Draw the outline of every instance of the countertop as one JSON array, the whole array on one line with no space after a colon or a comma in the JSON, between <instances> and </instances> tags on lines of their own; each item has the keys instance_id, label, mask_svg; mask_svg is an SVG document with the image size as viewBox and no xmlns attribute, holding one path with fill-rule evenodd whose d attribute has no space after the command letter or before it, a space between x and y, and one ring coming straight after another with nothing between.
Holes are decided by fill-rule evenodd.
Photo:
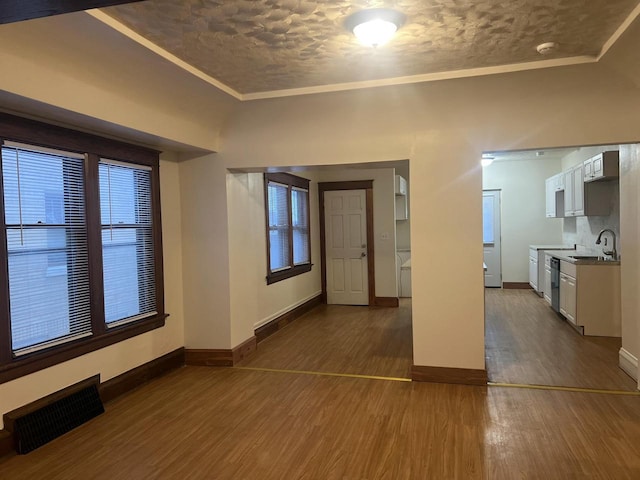
<instances>
[{"instance_id":1,"label":"countertop","mask_svg":"<svg viewBox=\"0 0 640 480\"><path fill-rule=\"evenodd\" d=\"M575 249L575 245L572 246L568 245L529 245L530 250L531 249L540 250L573 250Z\"/></svg>"},{"instance_id":2,"label":"countertop","mask_svg":"<svg viewBox=\"0 0 640 480\"><path fill-rule=\"evenodd\" d=\"M614 261L575 259L570 257L570 255L602 255L601 252L583 251L552 250L547 250L544 254L549 255L572 264L581 265L602 265L613 266L620 265L621 261Z\"/></svg>"}]
</instances>

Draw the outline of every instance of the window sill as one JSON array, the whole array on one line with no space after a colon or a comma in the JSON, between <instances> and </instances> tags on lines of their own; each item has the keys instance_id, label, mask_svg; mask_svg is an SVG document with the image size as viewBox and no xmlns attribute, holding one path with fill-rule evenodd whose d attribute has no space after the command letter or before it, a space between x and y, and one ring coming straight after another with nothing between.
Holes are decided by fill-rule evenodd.
<instances>
[{"instance_id":1,"label":"window sill","mask_svg":"<svg viewBox=\"0 0 640 480\"><path fill-rule=\"evenodd\" d=\"M312 263L302 265L298 265L292 268L272 273L267 275L266 280L268 285L308 272L312 270Z\"/></svg>"},{"instance_id":2,"label":"window sill","mask_svg":"<svg viewBox=\"0 0 640 480\"><path fill-rule=\"evenodd\" d=\"M113 328L99 335L86 339L81 339L47 350L37 352L14 359L8 363L0 365L0 384L16 379L100 349L164 326L168 314L160 314L135 323Z\"/></svg>"}]
</instances>

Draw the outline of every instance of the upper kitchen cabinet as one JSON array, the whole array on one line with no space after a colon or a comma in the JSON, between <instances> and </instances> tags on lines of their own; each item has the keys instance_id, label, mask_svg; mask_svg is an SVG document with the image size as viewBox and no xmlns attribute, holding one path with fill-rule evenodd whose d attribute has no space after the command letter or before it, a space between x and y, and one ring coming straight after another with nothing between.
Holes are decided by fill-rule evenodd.
<instances>
[{"instance_id":1,"label":"upper kitchen cabinet","mask_svg":"<svg viewBox=\"0 0 640 480\"><path fill-rule=\"evenodd\" d=\"M619 176L619 151L606 151L584 161L584 183L595 181L617 179Z\"/></svg>"},{"instance_id":2,"label":"upper kitchen cabinet","mask_svg":"<svg viewBox=\"0 0 640 480\"><path fill-rule=\"evenodd\" d=\"M396 214L395 218L398 222L398 220L408 220L407 184L406 179L399 175L395 175L395 208Z\"/></svg>"},{"instance_id":3,"label":"upper kitchen cabinet","mask_svg":"<svg viewBox=\"0 0 640 480\"><path fill-rule=\"evenodd\" d=\"M564 175L562 172L547 179L545 184L546 194L546 218L559 218L564 217Z\"/></svg>"},{"instance_id":4,"label":"upper kitchen cabinet","mask_svg":"<svg viewBox=\"0 0 640 480\"><path fill-rule=\"evenodd\" d=\"M585 183L584 178L584 164L581 163L564 172L564 217L585 216L605 216L610 213L611 201L613 193L611 186L608 182L591 182Z\"/></svg>"}]
</instances>

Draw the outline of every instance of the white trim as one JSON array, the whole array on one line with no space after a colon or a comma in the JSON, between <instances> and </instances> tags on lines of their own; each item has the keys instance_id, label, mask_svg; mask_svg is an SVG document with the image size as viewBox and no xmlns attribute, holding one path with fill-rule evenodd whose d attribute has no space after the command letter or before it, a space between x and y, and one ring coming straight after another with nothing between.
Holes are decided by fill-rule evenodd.
<instances>
[{"instance_id":1,"label":"white trim","mask_svg":"<svg viewBox=\"0 0 640 480\"><path fill-rule=\"evenodd\" d=\"M85 10L85 12L106 25L110 27L146 48L193 75L208 83L222 91L239 100L243 100L243 95L220 81L210 76L150 41L107 14L98 9Z\"/></svg>"},{"instance_id":2,"label":"white trim","mask_svg":"<svg viewBox=\"0 0 640 480\"><path fill-rule=\"evenodd\" d=\"M506 65L440 72L417 75L353 82L271 91L242 94L243 101L264 99L332 92L379 87L429 82L497 74L516 72L537 69L598 62L595 56L577 56L571 57Z\"/></svg>"},{"instance_id":3,"label":"white trim","mask_svg":"<svg viewBox=\"0 0 640 480\"><path fill-rule=\"evenodd\" d=\"M620 368L637 381L638 379L638 359L632 354L626 350L622 346L619 351L619 364Z\"/></svg>"},{"instance_id":4,"label":"white trim","mask_svg":"<svg viewBox=\"0 0 640 480\"><path fill-rule=\"evenodd\" d=\"M255 323L254 324L254 330L266 324L284 314L298 307L316 297L322 294L322 291L318 291L302 299L295 303L284 308L279 311L264 318Z\"/></svg>"},{"instance_id":5,"label":"white trim","mask_svg":"<svg viewBox=\"0 0 640 480\"><path fill-rule=\"evenodd\" d=\"M622 35L629 27L633 22L640 14L640 3L634 9L602 47L601 51L597 58L599 62L602 58L618 40Z\"/></svg>"}]
</instances>

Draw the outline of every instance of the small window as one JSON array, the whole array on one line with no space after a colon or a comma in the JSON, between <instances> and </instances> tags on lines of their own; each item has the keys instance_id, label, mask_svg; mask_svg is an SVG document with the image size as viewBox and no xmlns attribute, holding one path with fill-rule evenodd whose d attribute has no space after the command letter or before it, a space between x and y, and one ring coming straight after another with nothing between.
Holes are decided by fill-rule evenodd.
<instances>
[{"instance_id":1,"label":"small window","mask_svg":"<svg viewBox=\"0 0 640 480\"><path fill-rule=\"evenodd\" d=\"M267 228L267 244L268 262L267 285L311 270L309 206L309 180L289 174L278 173L276 174L265 174L265 197Z\"/></svg>"}]
</instances>

